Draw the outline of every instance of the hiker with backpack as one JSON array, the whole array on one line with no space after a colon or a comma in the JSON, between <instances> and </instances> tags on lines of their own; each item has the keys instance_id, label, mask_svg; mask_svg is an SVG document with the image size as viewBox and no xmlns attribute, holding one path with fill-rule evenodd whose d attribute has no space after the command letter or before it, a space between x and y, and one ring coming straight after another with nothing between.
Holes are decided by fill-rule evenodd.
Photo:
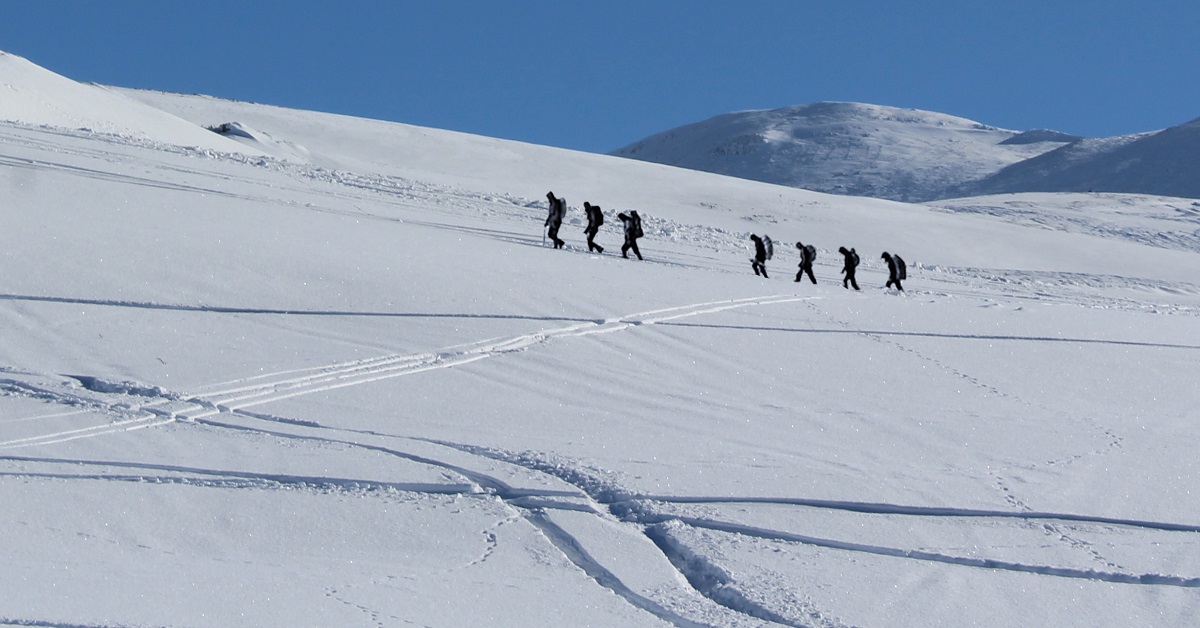
<instances>
[{"instance_id":1,"label":"hiker with backpack","mask_svg":"<svg viewBox=\"0 0 1200 628\"><path fill-rule=\"evenodd\" d=\"M765 243L769 241L769 238L761 238L755 234L751 234L750 239L754 242L755 250L755 255L751 260L753 269L756 275L760 275L764 278L768 278L765 265L765 262L768 257L768 252Z\"/></svg>"},{"instance_id":2,"label":"hiker with backpack","mask_svg":"<svg viewBox=\"0 0 1200 628\"><path fill-rule=\"evenodd\" d=\"M806 272L813 285L817 283L812 270L812 264L816 256L816 249L812 244L806 245L797 240L796 247L801 251L801 261L799 265L799 269L794 280L799 283Z\"/></svg>"},{"instance_id":3,"label":"hiker with backpack","mask_svg":"<svg viewBox=\"0 0 1200 628\"><path fill-rule=\"evenodd\" d=\"M585 214L588 221L584 231L587 237L587 241L589 252L603 253L603 247L594 243L594 238L597 234L600 227L604 221L604 217L601 208L586 201L584 205Z\"/></svg>"},{"instance_id":4,"label":"hiker with backpack","mask_svg":"<svg viewBox=\"0 0 1200 628\"><path fill-rule=\"evenodd\" d=\"M549 205L549 213L544 226L548 228L547 235L553 241L555 249L562 248L565 242L558 237L558 232L564 218L566 208L565 203L565 199L556 198L552 191L547 194Z\"/></svg>"},{"instance_id":5,"label":"hiker with backpack","mask_svg":"<svg viewBox=\"0 0 1200 628\"><path fill-rule=\"evenodd\" d=\"M839 251L844 257L844 266L842 271L845 275L843 283L844 288L848 288L852 285L856 291L860 289L856 281L855 274L857 266L859 265L860 259L854 248L848 250L844 247L839 247Z\"/></svg>"},{"instance_id":6,"label":"hiker with backpack","mask_svg":"<svg viewBox=\"0 0 1200 628\"><path fill-rule=\"evenodd\" d=\"M628 215L622 212L618 214L618 218L623 221L625 241L622 247L622 257L628 258L627 252L632 249L637 256L639 260L643 259L641 254L638 248L636 240L643 236L640 217L637 211L633 210Z\"/></svg>"},{"instance_id":7,"label":"hiker with backpack","mask_svg":"<svg viewBox=\"0 0 1200 628\"><path fill-rule=\"evenodd\" d=\"M906 265L903 259L898 255L890 254L886 251L882 253L881 258L887 263L889 271L889 278L885 288L889 288L894 285L898 291L904 291L900 281L906 278Z\"/></svg>"}]
</instances>

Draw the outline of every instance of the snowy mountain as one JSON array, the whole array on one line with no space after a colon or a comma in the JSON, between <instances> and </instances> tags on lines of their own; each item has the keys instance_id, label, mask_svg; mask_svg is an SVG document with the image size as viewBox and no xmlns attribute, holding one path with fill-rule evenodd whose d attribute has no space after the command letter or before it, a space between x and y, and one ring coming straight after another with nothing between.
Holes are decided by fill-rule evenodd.
<instances>
[{"instance_id":1,"label":"snowy mountain","mask_svg":"<svg viewBox=\"0 0 1200 628\"><path fill-rule=\"evenodd\" d=\"M1060 192L1083 191L1135 193L1182 197L1200 198L1200 119L1157 132L1093 140L1082 140L1007 167L984 179L959 186L950 191L949 195L962 196L1036 191L1043 192Z\"/></svg>"},{"instance_id":2,"label":"snowy mountain","mask_svg":"<svg viewBox=\"0 0 1200 628\"><path fill-rule=\"evenodd\" d=\"M731 113L661 133L616 151L613 155L830 193L916 201L939 198L945 189L988 176L1005 167L1059 147L1078 138L1051 131L1012 132L946 114L856 103L827 102L772 110Z\"/></svg>"},{"instance_id":3,"label":"snowy mountain","mask_svg":"<svg viewBox=\"0 0 1200 628\"><path fill-rule=\"evenodd\" d=\"M728 114L656 135L612 153L620 156L824 192L919 202L947 198L1023 192L1110 192L1200 198L1200 120L1161 131L1111 138L1087 139L1042 129L1017 133L937 113L851 103L820 103L812 105Z\"/></svg>"},{"instance_id":4,"label":"snowy mountain","mask_svg":"<svg viewBox=\"0 0 1200 628\"><path fill-rule=\"evenodd\" d=\"M38 109L8 109L0 126L0 327L0 625L25 626L1100 626L1188 625L1194 618L1200 577L1200 506L1196 504L1200 349L1200 204L1190 199L1110 194L1029 194L959 199L932 206L827 194L635 161L384 122L215 99L79 85L10 57L0 67L5 94L40 95ZM567 198L566 251L544 246L545 191ZM644 215L643 261L621 259L619 210ZM779 243L766 280L750 272L748 235L766 233ZM580 205L599 203L608 217L597 238L606 254L586 253ZM793 282L797 239L817 245L816 284ZM884 249L909 260L905 291L885 290ZM842 288L840 245L862 254L858 292Z\"/></svg>"}]
</instances>

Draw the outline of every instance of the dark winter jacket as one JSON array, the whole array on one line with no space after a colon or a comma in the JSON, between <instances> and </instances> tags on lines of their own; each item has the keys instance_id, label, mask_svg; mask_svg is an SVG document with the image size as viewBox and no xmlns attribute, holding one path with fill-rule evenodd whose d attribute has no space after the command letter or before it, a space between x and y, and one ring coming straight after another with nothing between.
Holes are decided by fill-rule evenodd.
<instances>
[{"instance_id":1,"label":"dark winter jacket","mask_svg":"<svg viewBox=\"0 0 1200 628\"><path fill-rule=\"evenodd\" d=\"M549 211L548 216L544 225L557 229L561 224L565 215L565 202L561 199L555 197L553 192L549 192L547 196L549 203Z\"/></svg>"},{"instance_id":2,"label":"dark winter jacket","mask_svg":"<svg viewBox=\"0 0 1200 628\"><path fill-rule=\"evenodd\" d=\"M753 233L749 238L754 242L755 250L755 259L760 262L767 260L767 254L765 245L763 239Z\"/></svg>"},{"instance_id":3,"label":"dark winter jacket","mask_svg":"<svg viewBox=\"0 0 1200 628\"><path fill-rule=\"evenodd\" d=\"M897 265L892 255L887 252L883 252L881 257L887 264L889 272L889 278L894 280L898 278L897 269Z\"/></svg>"},{"instance_id":4,"label":"dark winter jacket","mask_svg":"<svg viewBox=\"0 0 1200 628\"><path fill-rule=\"evenodd\" d=\"M593 233L597 232L600 226L603 225L604 219L601 207L585 202L584 205L585 212L588 223L584 233Z\"/></svg>"},{"instance_id":5,"label":"dark winter jacket","mask_svg":"<svg viewBox=\"0 0 1200 628\"><path fill-rule=\"evenodd\" d=\"M859 264L860 260L856 252L853 248L848 250L844 247L839 247L839 251L844 257L844 266L841 272L849 273L853 273Z\"/></svg>"},{"instance_id":6,"label":"dark winter jacket","mask_svg":"<svg viewBox=\"0 0 1200 628\"><path fill-rule=\"evenodd\" d=\"M628 214L622 213L618 213L618 218L623 221L624 231L625 237L627 241L634 240L643 236L640 217L635 209Z\"/></svg>"},{"instance_id":7,"label":"dark winter jacket","mask_svg":"<svg viewBox=\"0 0 1200 628\"><path fill-rule=\"evenodd\" d=\"M795 244L801 253L801 259L800 266L804 268L810 267L815 259L816 255L815 247L812 245L805 245L799 241Z\"/></svg>"}]
</instances>

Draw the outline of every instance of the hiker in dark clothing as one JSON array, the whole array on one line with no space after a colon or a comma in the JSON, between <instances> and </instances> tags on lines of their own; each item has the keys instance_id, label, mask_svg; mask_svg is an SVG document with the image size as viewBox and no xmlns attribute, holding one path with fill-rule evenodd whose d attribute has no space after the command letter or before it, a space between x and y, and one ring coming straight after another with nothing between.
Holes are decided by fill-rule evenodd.
<instances>
[{"instance_id":1,"label":"hiker in dark clothing","mask_svg":"<svg viewBox=\"0 0 1200 628\"><path fill-rule=\"evenodd\" d=\"M843 283L845 289L852 285L855 290L860 290L855 278L855 272L860 260L854 248L848 250L844 247L839 247L839 251L844 257L844 266L842 271L845 275Z\"/></svg>"},{"instance_id":2,"label":"hiker in dark clothing","mask_svg":"<svg viewBox=\"0 0 1200 628\"><path fill-rule=\"evenodd\" d=\"M565 242L558 238L558 232L563 220L565 216L565 201L556 197L552 191L547 194L549 205L549 213L544 226L548 227L547 235L553 242L556 249L562 248Z\"/></svg>"},{"instance_id":3,"label":"hiker in dark clothing","mask_svg":"<svg viewBox=\"0 0 1200 628\"><path fill-rule=\"evenodd\" d=\"M768 278L765 265L767 257L767 252L764 240L754 233L749 238L754 242L755 250L755 256L752 260L752 268L756 275L760 275L765 278Z\"/></svg>"},{"instance_id":4,"label":"hiker in dark clothing","mask_svg":"<svg viewBox=\"0 0 1200 628\"><path fill-rule=\"evenodd\" d=\"M588 223L584 231L587 236L587 242L590 252L603 253L603 247L594 243L594 238L597 234L600 227L604 221L603 213L600 207L585 201L584 208Z\"/></svg>"},{"instance_id":5,"label":"hiker in dark clothing","mask_svg":"<svg viewBox=\"0 0 1200 628\"><path fill-rule=\"evenodd\" d=\"M889 271L889 278L885 287L889 288L894 285L898 291L904 291L900 281L906 277L906 269L903 260L897 255L892 255L887 252L883 252L881 258L887 263Z\"/></svg>"},{"instance_id":6,"label":"hiker in dark clothing","mask_svg":"<svg viewBox=\"0 0 1200 628\"><path fill-rule=\"evenodd\" d=\"M636 242L643 234L640 217L635 209L628 214L622 213L618 213L618 218L622 220L624 227L624 231L625 241L622 247L622 256L628 258L627 252L632 249L637 256L639 260L643 259Z\"/></svg>"},{"instance_id":7,"label":"hiker in dark clothing","mask_svg":"<svg viewBox=\"0 0 1200 628\"><path fill-rule=\"evenodd\" d=\"M805 245L801 242L797 241L796 246L801 252L801 260L797 274L794 281L799 283L806 272L813 284L817 283L813 274L812 268L812 264L816 256L816 251L813 245Z\"/></svg>"}]
</instances>

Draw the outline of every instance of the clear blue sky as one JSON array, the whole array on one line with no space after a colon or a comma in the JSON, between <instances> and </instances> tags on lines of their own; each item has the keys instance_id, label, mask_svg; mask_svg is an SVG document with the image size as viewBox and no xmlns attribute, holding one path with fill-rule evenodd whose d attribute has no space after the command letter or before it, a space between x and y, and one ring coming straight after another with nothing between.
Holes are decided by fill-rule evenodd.
<instances>
[{"instance_id":1,"label":"clear blue sky","mask_svg":"<svg viewBox=\"0 0 1200 628\"><path fill-rule=\"evenodd\" d=\"M1200 3L1195 0L911 0L658 0L319 0L0 0L0 48L79 81L193 93L389 120L603 153L657 132L734 110L771 108L827 100L856 101L933 110L1012 129L1048 128L1081 135L1104 136L1157 129L1200 118Z\"/></svg>"}]
</instances>

